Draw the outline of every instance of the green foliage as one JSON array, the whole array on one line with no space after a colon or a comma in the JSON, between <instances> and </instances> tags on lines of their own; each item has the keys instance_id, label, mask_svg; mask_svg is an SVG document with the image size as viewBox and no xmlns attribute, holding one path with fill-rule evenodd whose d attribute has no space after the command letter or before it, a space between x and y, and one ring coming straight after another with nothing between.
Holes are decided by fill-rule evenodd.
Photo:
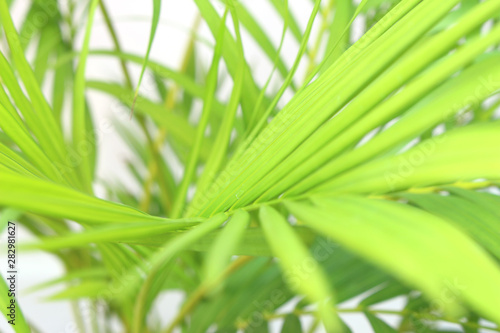
<instances>
[{"instance_id":1,"label":"green foliage","mask_svg":"<svg viewBox=\"0 0 500 333\"><path fill-rule=\"evenodd\" d=\"M120 29L116 30L105 0L92 0L82 3L33 0L19 26L10 15L14 1L0 0L1 43L0 75L0 231L13 218L38 239L20 247L27 251L47 251L59 257L66 270L65 276L36 285L31 292L63 283L67 287L47 299L107 305L104 311L74 312L79 332L104 332L110 322L118 320L125 332L269 332L272 322L282 319L281 332L313 332L322 325L328 332L350 332L343 314L361 313L375 332L445 332L438 323L454 323L465 332L480 332L485 319L491 322L490 330L500 332L500 165L498 108L500 104L500 0L422 0L309 1L310 12L295 13L289 0L268 1L282 30L277 44L265 24L266 18L253 13L247 2L195 0L198 11L181 64L177 69L149 59L160 18L161 0L152 1L153 11L147 49L131 53L122 52ZM136 158L124 162L141 191L131 191L126 184L100 179L96 173L99 138L92 120L96 114L86 99L88 91L99 91L131 110L131 121L114 120L114 127ZM85 76L86 62L94 56L119 61L123 75L110 82L90 80ZM171 322L160 326L155 305L160 295L178 289L186 296ZM93 49L90 44L95 15L100 12L113 41L108 49ZM262 81L245 51L248 44L255 45L272 68ZM153 76L159 100L139 93L144 74ZM197 31L202 21L211 35L210 65L204 66L207 49ZM30 314L18 310L16 332L39 332L29 326ZM6 308L8 287L3 276L0 282L0 307ZM290 65L281 49L290 41L297 46ZM384 308L384 302L397 298L405 300L401 309ZM397 315L398 325L389 326L380 315ZM127 67L135 66L141 73L134 83ZM93 194L96 184L106 188L104 199ZM180 161L183 171L178 181L172 160ZM356 297L358 305L347 309L343 303ZM201 114L193 125L197 102L202 103ZM230 85L230 94L221 94L224 85ZM84 24L75 21L83 10ZM82 45L76 45L77 35L83 36ZM74 221L82 228L74 233Z\"/></svg>"}]
</instances>

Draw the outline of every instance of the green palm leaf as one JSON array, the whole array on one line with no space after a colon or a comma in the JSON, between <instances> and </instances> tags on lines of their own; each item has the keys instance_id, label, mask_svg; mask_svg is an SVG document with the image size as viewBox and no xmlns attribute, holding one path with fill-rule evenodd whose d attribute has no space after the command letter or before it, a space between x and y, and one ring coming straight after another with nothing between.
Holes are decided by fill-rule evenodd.
<instances>
[{"instance_id":1,"label":"green palm leaf","mask_svg":"<svg viewBox=\"0 0 500 333\"><path fill-rule=\"evenodd\" d=\"M17 1L0 0L0 110L0 221L14 220L36 238L31 242L20 241L19 249L50 252L63 263L65 275L39 284L30 291L66 284L49 299L72 301L78 332L105 332L109 323L119 322L125 332L286 332L313 332L323 325L329 333L355 331L346 314L359 313L375 332L446 332L439 324L444 321L471 333L500 323L499 170L500 0L306 1L301 12L294 9L299 2L270 0L266 7L280 31L269 31L266 13L257 13L252 2L194 0L192 8L197 13L179 67L149 59L159 23L161 0L155 0L145 55L125 51L128 40L107 1L69 2L67 6L55 1L33 1L20 21L15 13ZM99 138L92 120L100 118L88 92L103 94L137 113L129 121L112 120L113 128L130 151L124 163L131 183L100 175L108 157L99 155ZM86 69L95 57L117 62L122 73L108 81L87 78ZM112 41L111 48L95 49L90 39L98 4ZM175 289L186 296L168 324L157 301ZM151 73L155 88L139 96L139 87L146 72ZM81 313L77 303L106 304L103 312ZM16 332L31 331L18 307ZM3 309L10 301L2 279L0 303ZM384 313L400 317L396 326L385 323ZM384 308L396 298L405 302L397 308ZM266 66L249 57L252 46ZM49 17L44 23L32 25L40 15ZM134 90L133 71L137 70L138 80Z\"/></svg>"}]
</instances>

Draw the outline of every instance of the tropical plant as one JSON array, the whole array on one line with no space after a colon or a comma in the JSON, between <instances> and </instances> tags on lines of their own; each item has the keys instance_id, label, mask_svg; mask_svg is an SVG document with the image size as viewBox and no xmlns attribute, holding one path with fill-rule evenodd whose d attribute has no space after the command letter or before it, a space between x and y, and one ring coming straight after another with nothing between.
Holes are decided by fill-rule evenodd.
<instances>
[{"instance_id":1,"label":"tropical plant","mask_svg":"<svg viewBox=\"0 0 500 333\"><path fill-rule=\"evenodd\" d=\"M65 266L67 275L39 286L66 285L53 299L71 299L79 332L109 332L109 323L119 321L124 332L267 332L272 321L283 320L282 332L314 332L322 326L329 332L350 331L341 319L344 313L362 313L376 332L449 332L438 323L454 323L456 332L500 331L500 182L500 125L497 110L500 103L500 0L362 0L312 1L307 25L303 28L285 0L269 0L283 25L281 41L277 46L257 15L249 11L244 1L194 0L200 13L191 32L182 65L176 69L148 59L160 17L160 0L154 0L148 49L132 54L121 51L119 34L104 1L85 1L86 17L82 26L77 19L78 1L32 0L25 19L16 30L9 9L14 0L0 0L0 19L4 46L0 55L0 204L4 229L8 219L18 221L40 240L23 249L53 253ZM100 135L85 95L90 89L111 96L130 109L131 119L113 124L137 158L126 162L131 175L143 189L138 194L126 186L95 178ZM87 58L98 56L119 60L124 74L113 83L87 80L85 74ZM165 326L160 323L164 312L155 306L158 297L169 290L181 290L186 296L174 319ZM242 47L250 40L261 49L263 58L273 66L267 81L259 83ZM97 50L89 46L94 17L100 10L113 42L109 49ZM201 49L197 30L200 22L207 25L214 39L209 68L200 61ZM154 78L157 100L139 93L143 74ZM28 314L18 311L15 332L36 332ZM288 65L281 52L287 37L298 45L294 63ZM380 303L398 297L406 300L402 309L387 309ZM4 275L0 284L0 308L8 302ZM399 318L397 326L387 324L379 315L392 314ZM128 69L132 66L142 67L140 77L135 83ZM94 191L97 183L107 188L105 198L97 198ZM174 159L182 164L182 177L174 177ZM344 301L358 299L357 306L346 308ZM222 99L223 80L231 92ZM35 51L33 60L26 57L28 47ZM83 43L75 46L78 33L83 33ZM75 232L74 221L83 228ZM293 305L284 313L284 304Z\"/></svg>"}]
</instances>

